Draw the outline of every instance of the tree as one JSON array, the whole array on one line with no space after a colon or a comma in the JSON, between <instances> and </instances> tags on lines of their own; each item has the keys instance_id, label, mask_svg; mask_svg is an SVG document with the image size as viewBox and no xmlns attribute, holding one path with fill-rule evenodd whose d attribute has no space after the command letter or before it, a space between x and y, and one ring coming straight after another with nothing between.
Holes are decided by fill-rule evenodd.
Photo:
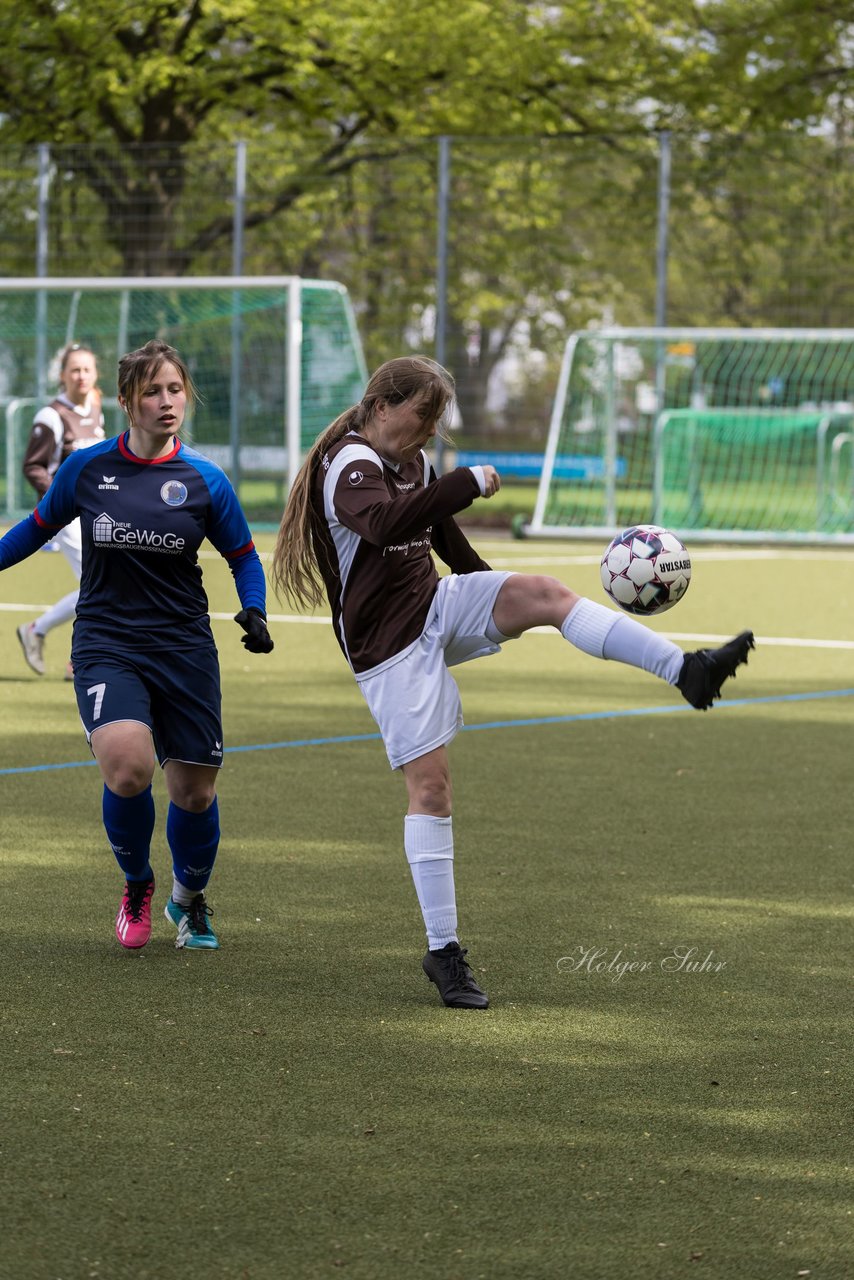
<instances>
[{"instance_id":1,"label":"tree","mask_svg":"<svg viewBox=\"0 0 854 1280\"><path fill-rule=\"evenodd\" d=\"M185 189L190 157L226 137L276 137L287 150L271 197L247 214L250 227L289 207L319 177L335 177L371 154L361 143L472 127L488 114L497 130L560 128L562 111L551 101L558 75L549 65L557 50L528 26L528 7L505 0L437 0L429 7L411 0L322 5L312 0L133 0L118 7L110 0L34 0L25 8L8 0L0 18L0 108L5 118L0 137L17 142L49 141L54 148L74 147L73 167L110 213L105 229L122 253L122 269L130 274L185 270L198 252L230 233L230 220L221 214L199 221L185 245L174 243L174 216Z\"/></svg>"},{"instance_id":2,"label":"tree","mask_svg":"<svg viewBox=\"0 0 854 1280\"><path fill-rule=\"evenodd\" d=\"M690 145L705 155L704 137L722 138L693 168L684 194L699 249L711 242L725 262L728 236L761 225L744 213L752 176L747 166L720 180L722 157L743 131L803 133L829 112L849 119L850 72L844 56L851 8L844 0L713 0L576 0L564 6L537 0L213 0L31 0L0 0L0 142L11 148L49 141L56 165L54 206L63 213L69 262L78 241L92 270L145 275L228 269L232 216L229 200L234 139L248 140L253 180L247 203L247 270L345 274L377 357L392 354L429 315L434 274L435 136L445 133L468 139L454 145L454 223L450 353L469 421L480 422L492 369L521 338L558 350L567 327L584 324L618 301L624 321L652 317L655 131L672 129L679 156ZM733 315L756 304L736 289L725 302L709 288L706 306L725 305ZM686 277L686 309L696 314L699 291ZM742 247L744 271L753 251Z\"/></svg>"},{"instance_id":3,"label":"tree","mask_svg":"<svg viewBox=\"0 0 854 1280\"><path fill-rule=\"evenodd\" d=\"M806 22L806 0L788 0L788 6L756 0L746 21L739 0L716 0L698 8L687 1L584 0L562 7L515 0L336 0L131 0L119 6L111 0L5 0L0 13L0 139L75 148L73 170L94 191L108 213L106 228L129 274L187 270L196 255L230 234L230 219L222 213L196 219L184 243L175 243L175 215L185 190L192 157L223 139L276 137L283 149L283 163L268 198L247 213L250 227L276 216L323 178L333 178L372 155L370 144L441 133L507 136L625 129L691 116L724 126L773 108L777 120L787 91L791 100L784 114L814 115L826 98L844 19L832 7Z\"/></svg>"}]
</instances>

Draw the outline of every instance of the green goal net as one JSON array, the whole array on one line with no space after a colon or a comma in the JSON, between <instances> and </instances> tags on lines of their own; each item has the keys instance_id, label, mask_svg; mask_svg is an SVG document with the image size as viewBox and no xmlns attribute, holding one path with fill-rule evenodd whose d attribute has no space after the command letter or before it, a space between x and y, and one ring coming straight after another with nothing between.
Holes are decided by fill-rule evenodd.
<instances>
[{"instance_id":1,"label":"green goal net","mask_svg":"<svg viewBox=\"0 0 854 1280\"><path fill-rule=\"evenodd\" d=\"M615 529L637 523L660 523L696 540L812 540L854 542L854 330L605 329L572 335L564 355L534 516L523 531L537 536L612 535Z\"/></svg>"},{"instance_id":2,"label":"green goal net","mask_svg":"<svg viewBox=\"0 0 854 1280\"><path fill-rule=\"evenodd\" d=\"M58 353L72 341L90 346L97 356L108 432L119 431L125 423L116 401L117 358L157 336L175 346L189 366L202 398L183 435L227 470L249 512L272 517L280 510L285 484L313 439L342 410L360 398L368 374L349 296L341 283L293 278L211 278L6 280L0 283L0 407L4 422L0 476L7 519L31 507L34 496L19 471L35 410L56 396Z\"/></svg>"}]
</instances>

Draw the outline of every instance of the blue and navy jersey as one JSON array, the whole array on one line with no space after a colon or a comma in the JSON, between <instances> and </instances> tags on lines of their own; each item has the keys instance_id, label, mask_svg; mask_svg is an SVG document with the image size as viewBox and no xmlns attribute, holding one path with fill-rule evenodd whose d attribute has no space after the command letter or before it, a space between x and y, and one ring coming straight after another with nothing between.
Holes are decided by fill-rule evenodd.
<instances>
[{"instance_id":1,"label":"blue and navy jersey","mask_svg":"<svg viewBox=\"0 0 854 1280\"><path fill-rule=\"evenodd\" d=\"M112 643L126 649L146 650L173 645L191 645L212 639L197 550L206 537L230 564L243 606L265 610L265 577L245 517L227 476L217 465L176 439L171 453L153 460L140 459L129 450L126 433L71 455L57 471L54 480L34 511L35 522L47 537L79 516L84 554L73 649L81 654L89 643Z\"/></svg>"}]
</instances>

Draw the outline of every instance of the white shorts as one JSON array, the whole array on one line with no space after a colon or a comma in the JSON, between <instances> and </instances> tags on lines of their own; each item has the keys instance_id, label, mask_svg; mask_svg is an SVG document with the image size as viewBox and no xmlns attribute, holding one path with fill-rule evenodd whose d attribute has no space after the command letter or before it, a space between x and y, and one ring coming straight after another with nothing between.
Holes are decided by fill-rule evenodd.
<instances>
[{"instance_id":1,"label":"white shorts","mask_svg":"<svg viewBox=\"0 0 854 1280\"><path fill-rule=\"evenodd\" d=\"M497 596L510 572L484 571L461 575L454 574L441 578L420 638L412 646L371 671L357 676L357 681L381 733L391 766L396 769L451 741L463 724L462 707L458 687L447 668L475 658L499 652L501 645L486 635Z\"/></svg>"},{"instance_id":2,"label":"white shorts","mask_svg":"<svg viewBox=\"0 0 854 1280\"><path fill-rule=\"evenodd\" d=\"M80 580L82 571L82 534L79 516L58 532L54 540L70 565L77 579Z\"/></svg>"}]
</instances>

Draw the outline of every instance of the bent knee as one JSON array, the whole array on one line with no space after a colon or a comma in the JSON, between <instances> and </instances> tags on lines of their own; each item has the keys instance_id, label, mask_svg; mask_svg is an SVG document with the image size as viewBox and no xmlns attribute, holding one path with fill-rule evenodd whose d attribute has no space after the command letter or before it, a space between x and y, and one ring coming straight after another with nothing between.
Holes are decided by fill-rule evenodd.
<instances>
[{"instance_id":1,"label":"bent knee","mask_svg":"<svg viewBox=\"0 0 854 1280\"><path fill-rule=\"evenodd\" d=\"M118 796L125 798L131 798L146 790L152 781L153 771L132 762L118 763L106 769L102 764L102 772L104 781L109 790Z\"/></svg>"},{"instance_id":2,"label":"bent knee","mask_svg":"<svg viewBox=\"0 0 854 1280\"><path fill-rule=\"evenodd\" d=\"M567 613L579 597L572 590L559 580L550 576L538 575L536 580L541 599L546 608L564 609Z\"/></svg>"},{"instance_id":3,"label":"bent knee","mask_svg":"<svg viewBox=\"0 0 854 1280\"><path fill-rule=\"evenodd\" d=\"M576 594L556 578L546 575L532 575L519 573L508 578L498 597L493 613L493 620L496 627L507 636L515 636L535 625L552 625L559 627L579 598Z\"/></svg>"},{"instance_id":4,"label":"bent knee","mask_svg":"<svg viewBox=\"0 0 854 1280\"><path fill-rule=\"evenodd\" d=\"M177 807L186 811L197 814L205 812L212 804L216 794L215 785L199 785L186 789L173 788L170 798Z\"/></svg>"}]
</instances>

